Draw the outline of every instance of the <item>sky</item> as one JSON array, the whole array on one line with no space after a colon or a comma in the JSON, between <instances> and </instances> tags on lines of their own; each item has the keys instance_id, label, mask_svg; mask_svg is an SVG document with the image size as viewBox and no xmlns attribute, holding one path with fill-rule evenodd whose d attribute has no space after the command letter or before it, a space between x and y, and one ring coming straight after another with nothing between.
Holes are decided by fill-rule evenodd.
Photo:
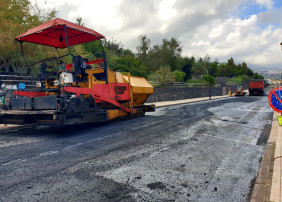
<instances>
[{"instance_id":1,"label":"sky","mask_svg":"<svg viewBox=\"0 0 282 202\"><path fill-rule=\"evenodd\" d=\"M272 70L270 69L282 70L282 52L280 44L282 41L282 0L105 0L101 1L95 0L31 0L31 2L37 2L43 9L56 8L58 12L57 16L68 21L75 22L77 17L82 17L82 21L86 27L93 29L102 34L108 39L114 39L124 44L124 48L128 48L137 53L136 47L139 45L139 35L146 35L151 41L151 46L161 43L164 38L170 39L172 37L176 38L181 44L183 48L182 56L193 56L197 59L209 55L213 61L216 57L219 62L225 62L232 56L236 63L240 63L244 61L253 69L258 70Z\"/></svg>"}]
</instances>

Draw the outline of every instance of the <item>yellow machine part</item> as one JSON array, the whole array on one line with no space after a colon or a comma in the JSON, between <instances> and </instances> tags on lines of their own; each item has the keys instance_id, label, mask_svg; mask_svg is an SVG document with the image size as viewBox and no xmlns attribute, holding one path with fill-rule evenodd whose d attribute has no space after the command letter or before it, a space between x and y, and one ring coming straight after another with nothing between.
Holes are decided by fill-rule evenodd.
<instances>
[{"instance_id":1,"label":"yellow machine part","mask_svg":"<svg viewBox=\"0 0 282 202\"><path fill-rule=\"evenodd\" d=\"M107 116L108 120L112 120L118 118L128 116L128 113L120 109L113 109L111 110L107 110Z\"/></svg>"},{"instance_id":2,"label":"yellow machine part","mask_svg":"<svg viewBox=\"0 0 282 202\"><path fill-rule=\"evenodd\" d=\"M124 111L121 109L107 109L107 118L108 120L112 120L117 118L128 117L129 113ZM136 108L132 110L132 115L144 115L145 112L144 109L138 108L140 109Z\"/></svg>"},{"instance_id":3,"label":"yellow machine part","mask_svg":"<svg viewBox=\"0 0 282 202\"><path fill-rule=\"evenodd\" d=\"M54 85L54 81L56 80L52 79L49 79L51 80L46 79L45 82L47 90L48 89L52 89L53 88L54 89L58 87L59 86ZM47 97L48 96L57 94L56 93L52 92L46 92Z\"/></svg>"},{"instance_id":4,"label":"yellow machine part","mask_svg":"<svg viewBox=\"0 0 282 202\"><path fill-rule=\"evenodd\" d=\"M142 105L148 98L152 93L153 95L153 87L145 78L141 77L132 76L122 75L124 82L127 83L128 83L130 79L130 87L132 92L133 98L133 105Z\"/></svg>"}]
</instances>

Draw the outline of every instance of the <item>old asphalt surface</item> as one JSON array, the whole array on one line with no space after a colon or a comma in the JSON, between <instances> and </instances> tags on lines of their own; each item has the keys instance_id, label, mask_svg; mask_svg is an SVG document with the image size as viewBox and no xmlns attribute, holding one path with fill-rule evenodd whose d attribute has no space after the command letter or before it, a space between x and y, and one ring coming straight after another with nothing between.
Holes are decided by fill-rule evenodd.
<instances>
[{"instance_id":1,"label":"old asphalt surface","mask_svg":"<svg viewBox=\"0 0 282 202\"><path fill-rule=\"evenodd\" d=\"M166 201L249 201L264 150L270 131L273 113L267 102L267 96L259 97L250 97L244 96L157 108L156 112L149 113L144 117L118 122L90 126L72 127L62 130L51 130L47 129L6 132L0 132L0 201Z\"/></svg>"}]
</instances>

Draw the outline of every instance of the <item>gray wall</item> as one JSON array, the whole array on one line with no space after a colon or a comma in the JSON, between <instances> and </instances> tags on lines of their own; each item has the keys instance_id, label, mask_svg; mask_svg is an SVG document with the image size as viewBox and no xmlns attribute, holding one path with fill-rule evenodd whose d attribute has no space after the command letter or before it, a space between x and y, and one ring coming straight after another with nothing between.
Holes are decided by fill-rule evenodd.
<instances>
[{"instance_id":1,"label":"gray wall","mask_svg":"<svg viewBox=\"0 0 282 202\"><path fill-rule=\"evenodd\" d=\"M154 90L154 94L150 96L146 103L148 103L152 102L169 101L177 100L194 98L203 97L208 97L209 95L209 88L207 87L168 87L164 88L160 87L155 87ZM225 88L212 88L212 96L220 96L224 94Z\"/></svg>"}]
</instances>

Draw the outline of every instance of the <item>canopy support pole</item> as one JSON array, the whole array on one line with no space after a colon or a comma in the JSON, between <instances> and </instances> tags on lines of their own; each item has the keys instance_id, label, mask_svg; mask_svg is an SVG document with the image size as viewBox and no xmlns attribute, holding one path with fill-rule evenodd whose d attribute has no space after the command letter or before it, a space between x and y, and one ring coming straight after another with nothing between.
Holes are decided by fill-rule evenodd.
<instances>
[{"instance_id":1,"label":"canopy support pole","mask_svg":"<svg viewBox=\"0 0 282 202\"><path fill-rule=\"evenodd\" d=\"M21 53L23 58L23 56L26 66L28 66L28 70L27 73L28 73L28 77L30 75L31 71L29 64L27 62L26 58L25 58L24 51L23 51L23 44L22 44L22 41L20 41L20 44L21 44ZM22 67L23 68L23 67ZM23 69L22 70L23 70Z\"/></svg>"},{"instance_id":2,"label":"canopy support pole","mask_svg":"<svg viewBox=\"0 0 282 202\"><path fill-rule=\"evenodd\" d=\"M20 41L21 47L21 52L22 56L24 59L26 66L28 66L28 64L24 55L23 47L22 42L23 41Z\"/></svg>"},{"instance_id":3,"label":"canopy support pole","mask_svg":"<svg viewBox=\"0 0 282 202\"><path fill-rule=\"evenodd\" d=\"M75 56L72 54L68 43L67 33L66 29L67 31L67 28L64 24L64 29L66 41L66 44L69 51L70 55L72 55L73 58Z\"/></svg>"},{"instance_id":4,"label":"canopy support pole","mask_svg":"<svg viewBox=\"0 0 282 202\"><path fill-rule=\"evenodd\" d=\"M104 75L106 82L107 84L108 82L107 67L107 64L106 53L103 47L101 40L99 40L102 47L103 52L104 66Z\"/></svg>"},{"instance_id":5,"label":"canopy support pole","mask_svg":"<svg viewBox=\"0 0 282 202\"><path fill-rule=\"evenodd\" d=\"M62 61L59 53L57 48L56 46L56 50L58 55L58 59L60 60L60 64L64 63Z\"/></svg>"}]
</instances>

